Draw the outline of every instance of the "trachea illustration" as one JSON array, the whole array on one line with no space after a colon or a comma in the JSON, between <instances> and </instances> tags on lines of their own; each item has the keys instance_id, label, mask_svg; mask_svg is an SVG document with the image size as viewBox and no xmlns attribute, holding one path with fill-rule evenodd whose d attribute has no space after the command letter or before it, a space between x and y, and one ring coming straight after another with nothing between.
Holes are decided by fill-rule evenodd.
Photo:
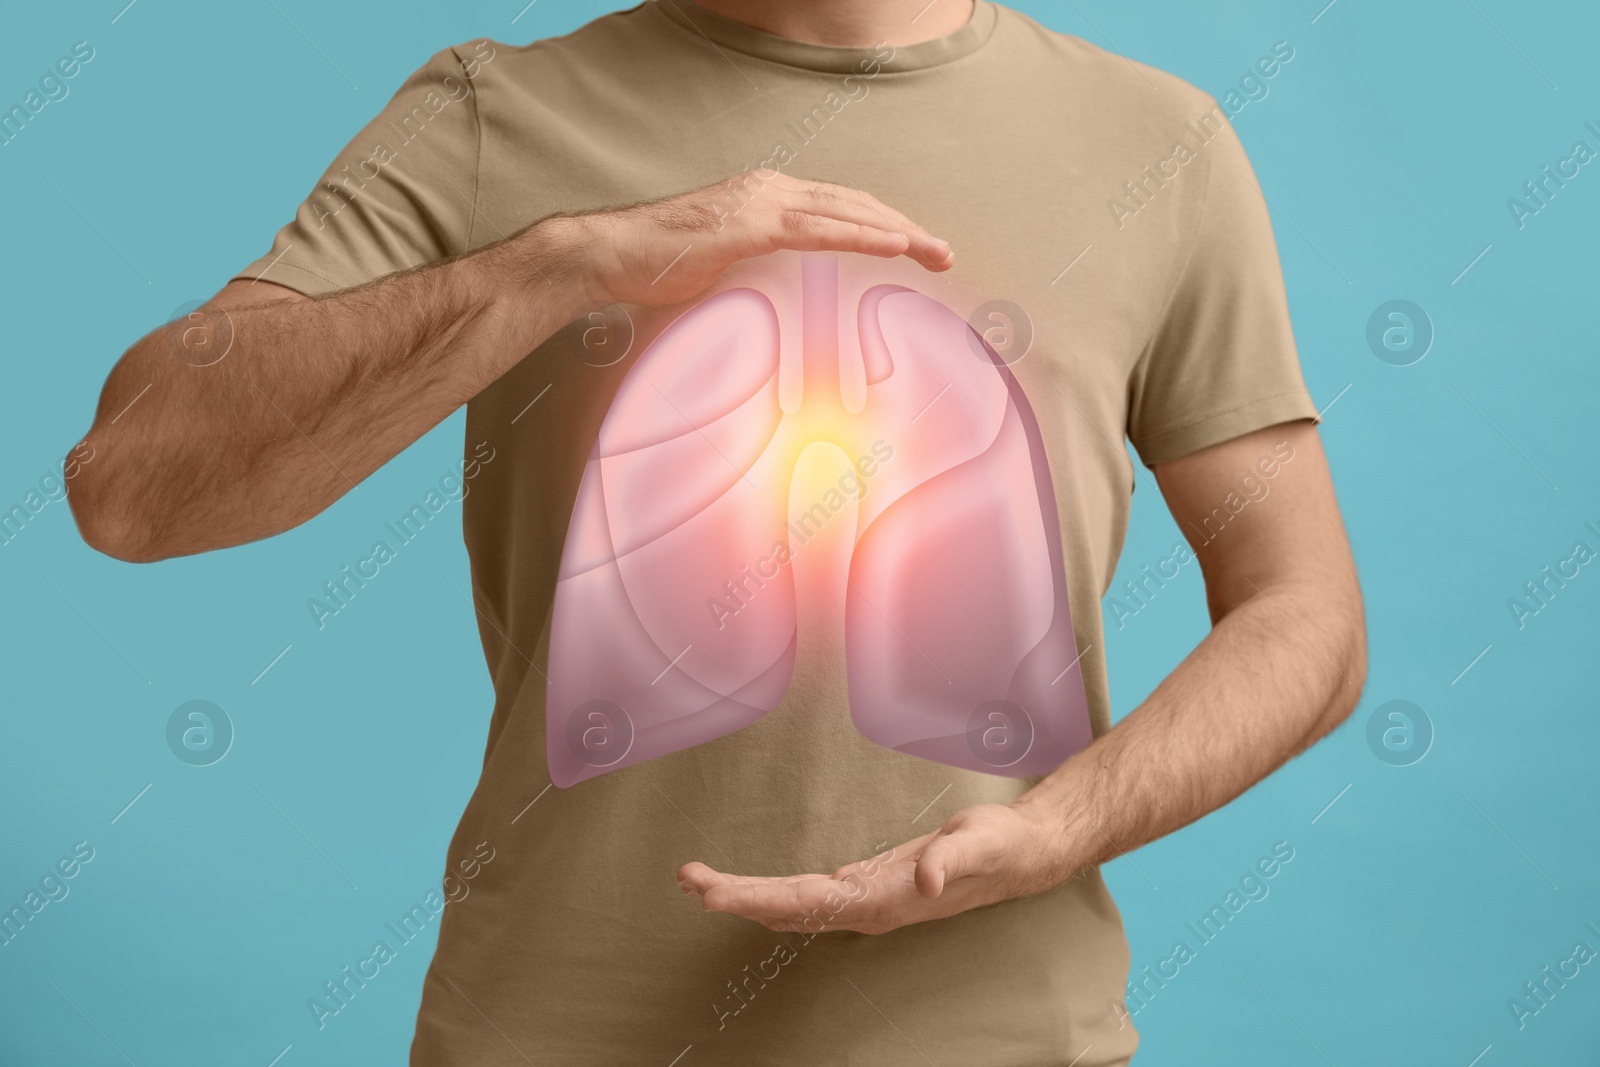
<instances>
[{"instance_id":1,"label":"trachea illustration","mask_svg":"<svg viewBox=\"0 0 1600 1067\"><path fill-rule=\"evenodd\" d=\"M793 562L826 524L847 520L854 532L845 584L843 628L850 717L863 737L892 750L972 770L1023 778L1047 773L1091 739L1067 595L1059 519L1040 431L1029 402L1008 366L959 315L935 299L897 284L841 286L837 256L801 256L793 284L729 289L707 299L666 327L625 375L587 462L563 553L550 636L546 755L552 781L562 787L722 737L764 716L785 696L797 654L797 605L806 594ZM812 498L792 492L797 460L819 442L842 450L852 469Z\"/></svg>"}]
</instances>

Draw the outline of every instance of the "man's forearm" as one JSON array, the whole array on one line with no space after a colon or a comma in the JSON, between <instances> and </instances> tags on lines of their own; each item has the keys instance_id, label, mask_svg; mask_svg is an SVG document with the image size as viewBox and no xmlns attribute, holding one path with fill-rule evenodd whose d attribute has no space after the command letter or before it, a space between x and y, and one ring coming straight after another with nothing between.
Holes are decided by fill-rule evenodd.
<instances>
[{"instance_id":1,"label":"man's forearm","mask_svg":"<svg viewBox=\"0 0 1600 1067\"><path fill-rule=\"evenodd\" d=\"M1265 588L1224 615L1204 640L1135 711L1029 791L1015 807L1053 830L1058 847L1051 851L1055 882L1172 832L1226 804L1336 726L1355 707L1365 675L1365 648L1358 592L1353 588L1287 585Z\"/></svg>"},{"instance_id":2,"label":"man's forearm","mask_svg":"<svg viewBox=\"0 0 1600 1067\"><path fill-rule=\"evenodd\" d=\"M232 333L227 355L206 367L192 365L180 339L181 321L147 335L126 353L107 381L89 439L98 459L73 486L73 508L90 542L124 558L149 559L190 553L270 536L313 516L480 391L581 310L585 299L549 226L542 225L475 253L322 297L231 307L222 299L202 314L214 332Z\"/></svg>"},{"instance_id":3,"label":"man's forearm","mask_svg":"<svg viewBox=\"0 0 1600 1067\"><path fill-rule=\"evenodd\" d=\"M230 284L202 317L232 333L227 356L198 367L181 341L184 324L174 324L144 338L124 355L107 381L90 434L95 463L81 469L68 499L88 543L123 560L152 560L265 538L309 519L472 397L583 310L613 303L672 305L705 290L732 262L781 250L911 257L932 271L948 270L954 259L947 243L863 191L774 174L761 178L762 195L734 217L717 211L726 193L721 182L672 197L582 215L553 217L474 253L312 301L296 296L267 304Z\"/></svg>"}]
</instances>

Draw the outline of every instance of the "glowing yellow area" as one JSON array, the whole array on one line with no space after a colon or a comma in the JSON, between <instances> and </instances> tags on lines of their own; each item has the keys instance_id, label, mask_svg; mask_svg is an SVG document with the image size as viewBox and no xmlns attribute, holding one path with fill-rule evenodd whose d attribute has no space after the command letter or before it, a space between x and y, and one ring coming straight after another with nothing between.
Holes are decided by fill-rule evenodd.
<instances>
[{"instance_id":1,"label":"glowing yellow area","mask_svg":"<svg viewBox=\"0 0 1600 1067\"><path fill-rule=\"evenodd\" d=\"M822 503L830 491L839 492L840 479L853 472L852 460L842 446L827 440L815 440L801 448L795 461L790 487L789 510L791 517L803 515L815 504ZM837 497L830 497L829 503L837 503Z\"/></svg>"},{"instance_id":2,"label":"glowing yellow area","mask_svg":"<svg viewBox=\"0 0 1600 1067\"><path fill-rule=\"evenodd\" d=\"M785 536L791 551L790 566L795 585L797 621L800 637L800 656L808 661L819 655L842 654L840 623L844 616L846 581L859 519L859 499L851 489L858 485L849 453L830 441L813 441L802 448L793 469L788 504L789 524ZM818 640L824 642L821 650L812 647Z\"/></svg>"},{"instance_id":3,"label":"glowing yellow area","mask_svg":"<svg viewBox=\"0 0 1600 1067\"><path fill-rule=\"evenodd\" d=\"M832 455L825 465L834 472L821 479L832 485L851 463L852 458L870 450L870 442L864 442L860 422L842 411L826 410L788 417L777 442L782 467L795 469L794 484L809 485L814 479L809 475L802 476L800 469L801 459L814 448L820 448L818 455ZM815 501L826 486L807 496L806 506ZM807 463L814 464L824 461L812 457Z\"/></svg>"}]
</instances>

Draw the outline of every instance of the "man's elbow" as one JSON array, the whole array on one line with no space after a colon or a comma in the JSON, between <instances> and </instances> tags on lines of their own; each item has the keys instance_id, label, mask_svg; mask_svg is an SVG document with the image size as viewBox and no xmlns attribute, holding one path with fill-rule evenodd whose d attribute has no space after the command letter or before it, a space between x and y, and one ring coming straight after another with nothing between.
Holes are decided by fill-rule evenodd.
<instances>
[{"instance_id":1,"label":"man's elbow","mask_svg":"<svg viewBox=\"0 0 1600 1067\"><path fill-rule=\"evenodd\" d=\"M1348 679L1350 692L1349 701L1351 711L1359 700L1367 678L1368 660L1366 627L1363 619L1358 618L1355 624L1351 650L1349 656Z\"/></svg>"},{"instance_id":2,"label":"man's elbow","mask_svg":"<svg viewBox=\"0 0 1600 1067\"><path fill-rule=\"evenodd\" d=\"M67 499L80 536L89 547L108 556L128 563L151 563L167 558L173 553L162 551L151 522L112 489L104 472L89 473L86 469L72 484Z\"/></svg>"},{"instance_id":3,"label":"man's elbow","mask_svg":"<svg viewBox=\"0 0 1600 1067\"><path fill-rule=\"evenodd\" d=\"M1339 646L1341 654L1337 658L1338 686L1322 724L1322 735L1330 732L1348 718L1358 704L1367 678L1368 660L1367 632L1359 591L1355 592L1353 605L1347 613Z\"/></svg>"},{"instance_id":4,"label":"man's elbow","mask_svg":"<svg viewBox=\"0 0 1600 1067\"><path fill-rule=\"evenodd\" d=\"M81 537L90 548L115 559L130 563L150 563L169 558L170 554L162 552L140 526L126 516L109 513L103 509L74 505L72 511Z\"/></svg>"}]
</instances>

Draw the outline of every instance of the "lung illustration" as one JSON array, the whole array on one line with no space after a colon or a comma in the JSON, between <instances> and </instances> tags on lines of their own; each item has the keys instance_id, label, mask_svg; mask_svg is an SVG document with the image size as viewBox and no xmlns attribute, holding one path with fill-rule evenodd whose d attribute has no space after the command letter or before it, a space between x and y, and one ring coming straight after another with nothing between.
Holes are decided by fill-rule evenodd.
<instances>
[{"instance_id":1,"label":"lung illustration","mask_svg":"<svg viewBox=\"0 0 1600 1067\"><path fill-rule=\"evenodd\" d=\"M1040 431L1027 398L1005 363L957 313L924 294L899 285L870 285L842 302L838 259L820 254L801 257L798 284L729 289L706 299L664 329L624 377L586 463L561 562L549 648L546 751L552 781L562 787L724 736L772 711L788 688L797 648L797 590L790 558L846 502L856 519L844 597L845 664L852 721L866 739L904 753L977 771L1023 777L1048 773L1091 738L1067 595L1059 520ZM796 459L819 440L838 447L856 464L840 492L791 511Z\"/></svg>"}]
</instances>

